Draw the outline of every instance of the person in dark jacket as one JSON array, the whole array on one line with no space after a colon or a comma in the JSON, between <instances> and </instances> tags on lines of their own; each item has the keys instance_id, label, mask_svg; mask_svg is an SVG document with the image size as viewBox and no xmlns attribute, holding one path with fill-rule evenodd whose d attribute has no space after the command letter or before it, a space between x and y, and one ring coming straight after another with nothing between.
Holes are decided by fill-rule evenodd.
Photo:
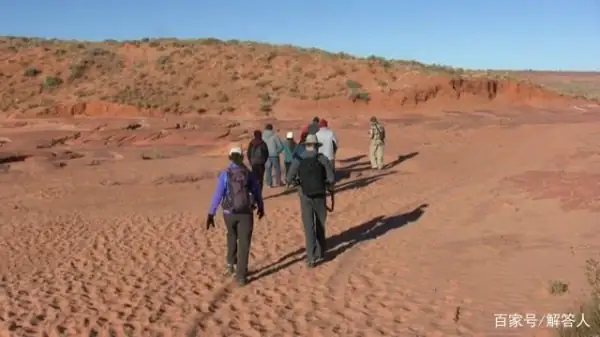
<instances>
[{"instance_id":1,"label":"person in dark jacket","mask_svg":"<svg viewBox=\"0 0 600 337\"><path fill-rule=\"evenodd\" d=\"M243 163L244 159L241 147L234 147L229 150L230 165L225 169L221 171L217 179L217 185L211 203L206 222L206 229L209 230L215 227L215 214L220 204L223 211L224 222L227 228L227 264L226 275L235 275L238 284L243 286L247 283L248 263L254 223L253 210L256 206L258 219L262 219L264 215L264 204L258 181L252 172Z\"/></svg>"},{"instance_id":2,"label":"person in dark jacket","mask_svg":"<svg viewBox=\"0 0 600 337\"><path fill-rule=\"evenodd\" d=\"M319 143L316 135L307 135L306 139L304 143L305 149L298 157L293 159L290 169L287 173L286 178L287 184L291 186L298 182L300 187L299 192L301 216L305 234L306 254L306 261L309 268L314 267L317 263L325 258L326 248L326 220L327 216L326 195L327 192L332 193L335 181L335 177L331 162L324 156L318 153L318 149Z\"/></svg>"},{"instance_id":3,"label":"person in dark jacket","mask_svg":"<svg viewBox=\"0 0 600 337\"><path fill-rule=\"evenodd\" d=\"M255 130L253 140L249 144L247 148L247 158L251 166L252 171L258 179L261 191L263 191L264 180L265 170L265 166L269 156L268 155L269 152L267 144L263 141L262 136L262 132L259 130Z\"/></svg>"},{"instance_id":4,"label":"person in dark jacket","mask_svg":"<svg viewBox=\"0 0 600 337\"><path fill-rule=\"evenodd\" d=\"M321 119L317 116L312 119L312 122L303 128L300 135L299 143L303 144L308 134L315 134L319 131L320 127L319 124L320 120Z\"/></svg>"}]
</instances>

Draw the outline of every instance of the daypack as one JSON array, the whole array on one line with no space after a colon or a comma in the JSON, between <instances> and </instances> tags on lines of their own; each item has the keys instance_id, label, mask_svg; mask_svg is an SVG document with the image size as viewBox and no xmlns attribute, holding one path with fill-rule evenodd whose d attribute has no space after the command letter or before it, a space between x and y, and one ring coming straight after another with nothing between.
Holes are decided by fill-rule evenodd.
<instances>
[{"instance_id":1,"label":"daypack","mask_svg":"<svg viewBox=\"0 0 600 337\"><path fill-rule=\"evenodd\" d=\"M264 149L263 142L258 142L258 141L252 143L252 148L250 160L250 164L253 165L261 165L265 163L268 155L267 153L264 153Z\"/></svg>"},{"instance_id":2,"label":"daypack","mask_svg":"<svg viewBox=\"0 0 600 337\"><path fill-rule=\"evenodd\" d=\"M373 127L374 132L373 133L373 140L379 140L384 141L385 139L385 131L384 127L379 124L375 124Z\"/></svg>"},{"instance_id":3,"label":"daypack","mask_svg":"<svg viewBox=\"0 0 600 337\"><path fill-rule=\"evenodd\" d=\"M249 171L243 167L232 167L227 170L227 194L224 201L224 209L230 210L233 213L252 213L252 201L249 189Z\"/></svg>"},{"instance_id":4,"label":"daypack","mask_svg":"<svg viewBox=\"0 0 600 337\"><path fill-rule=\"evenodd\" d=\"M303 158L300 162L298 169L298 177L300 181L300 186L303 194L308 197L312 198L317 197L324 197L326 194L326 173L324 165L320 162L318 157L322 154L317 154L316 156Z\"/></svg>"}]
</instances>

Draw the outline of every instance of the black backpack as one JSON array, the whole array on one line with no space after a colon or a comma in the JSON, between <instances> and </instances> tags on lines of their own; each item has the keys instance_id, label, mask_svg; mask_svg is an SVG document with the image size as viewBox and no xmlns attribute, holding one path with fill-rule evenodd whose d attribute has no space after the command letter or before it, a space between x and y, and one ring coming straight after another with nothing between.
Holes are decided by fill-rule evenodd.
<instances>
[{"instance_id":1,"label":"black backpack","mask_svg":"<svg viewBox=\"0 0 600 337\"><path fill-rule=\"evenodd\" d=\"M263 152L263 142L255 142L252 144L252 148L250 162L251 165L261 165L265 163L266 161L267 154Z\"/></svg>"},{"instance_id":2,"label":"black backpack","mask_svg":"<svg viewBox=\"0 0 600 337\"><path fill-rule=\"evenodd\" d=\"M326 194L326 175L325 166L320 162L318 157L322 154L317 154L316 156L312 157L303 158L300 162L298 169L298 177L300 181L300 186L303 194L308 197L312 198L319 197L324 197Z\"/></svg>"}]
</instances>

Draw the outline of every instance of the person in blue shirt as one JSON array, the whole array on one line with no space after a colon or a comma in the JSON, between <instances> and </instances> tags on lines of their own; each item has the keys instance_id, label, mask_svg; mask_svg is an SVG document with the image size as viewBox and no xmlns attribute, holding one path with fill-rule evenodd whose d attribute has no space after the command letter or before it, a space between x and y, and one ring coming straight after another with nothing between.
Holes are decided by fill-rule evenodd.
<instances>
[{"instance_id":1,"label":"person in blue shirt","mask_svg":"<svg viewBox=\"0 0 600 337\"><path fill-rule=\"evenodd\" d=\"M253 211L256 207L258 219L262 219L264 215L264 204L258 179L243 163L244 157L242 147L234 147L229 150L230 165L218 175L216 188L207 217L206 226L207 230L215 227L214 216L220 204L223 211L224 221L227 228L227 262L226 275L235 275L238 285L247 285L248 263L254 222Z\"/></svg>"}]
</instances>

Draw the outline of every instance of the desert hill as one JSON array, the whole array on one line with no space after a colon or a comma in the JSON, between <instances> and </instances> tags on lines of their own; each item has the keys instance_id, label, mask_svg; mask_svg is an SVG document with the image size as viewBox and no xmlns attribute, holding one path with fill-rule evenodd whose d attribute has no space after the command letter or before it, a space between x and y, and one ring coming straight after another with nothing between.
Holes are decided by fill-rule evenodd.
<instances>
[{"instance_id":1,"label":"desert hill","mask_svg":"<svg viewBox=\"0 0 600 337\"><path fill-rule=\"evenodd\" d=\"M377 57L359 58L342 53L334 54L315 49L304 49L285 45L270 45L243 41L152 39L119 42L115 41L93 42L65 41L18 37L0 37L0 88L1 92L0 111L30 115L117 115L122 116L176 114L213 114L250 117L270 115L274 110L280 118L299 111L322 110L335 114L358 108L362 111L374 111L393 114L399 110L425 106L429 109L442 106L485 104L496 102L526 104L553 103L566 97L537 85L483 72L472 72L435 65L426 65L413 61L392 61Z\"/></svg>"}]
</instances>

